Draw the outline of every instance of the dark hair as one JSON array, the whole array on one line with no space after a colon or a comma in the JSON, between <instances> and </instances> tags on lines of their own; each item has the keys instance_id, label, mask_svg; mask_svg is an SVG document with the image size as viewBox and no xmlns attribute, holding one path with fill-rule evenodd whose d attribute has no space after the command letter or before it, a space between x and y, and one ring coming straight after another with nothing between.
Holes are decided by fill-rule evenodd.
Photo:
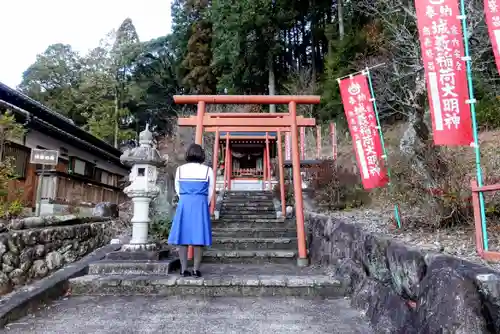
<instances>
[{"instance_id":1,"label":"dark hair","mask_svg":"<svg viewBox=\"0 0 500 334\"><path fill-rule=\"evenodd\" d=\"M191 144L188 148L186 152L185 157L186 162L191 163L200 163L200 164L205 162L205 152L203 148L200 145L196 144Z\"/></svg>"}]
</instances>

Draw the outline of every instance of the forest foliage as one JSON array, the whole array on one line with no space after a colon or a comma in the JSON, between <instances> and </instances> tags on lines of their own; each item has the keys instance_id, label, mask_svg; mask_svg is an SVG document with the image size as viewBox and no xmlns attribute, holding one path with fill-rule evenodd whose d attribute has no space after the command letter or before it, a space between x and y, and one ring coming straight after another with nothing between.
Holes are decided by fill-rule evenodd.
<instances>
[{"instance_id":1,"label":"forest foliage","mask_svg":"<svg viewBox=\"0 0 500 334\"><path fill-rule=\"evenodd\" d=\"M378 64L386 64L373 71L375 91L382 119L388 122L407 119L427 109L425 87L420 89L423 72L416 28L413 1L397 0L343 2L339 0L264 0L250 1L208 0L175 0L172 5L172 32L151 41L141 41L131 20L126 18L118 29L103 37L101 43L84 55L75 52L70 45L58 44L50 45L23 74L20 90L72 119L75 123L115 146L134 137L146 121L152 122L160 134L171 131L175 116L187 110L173 104L172 96L177 93L200 94L265 94L314 93L322 95L322 104L307 111L321 122L344 119L336 78ZM490 43L486 32L480 0L468 0L468 9L476 92L479 100L479 121L486 127L499 127L496 72Z\"/></svg>"},{"instance_id":2,"label":"forest foliage","mask_svg":"<svg viewBox=\"0 0 500 334\"><path fill-rule=\"evenodd\" d=\"M345 121L336 78L376 65L383 64L372 71L374 89L383 126L396 122L405 124L395 144L390 149L398 159L394 166L405 166L406 176L395 170L394 175L400 175L399 185L412 184L431 189L450 186L438 182L441 171L453 168L454 162L444 158L442 150L432 145L426 89L413 0L363 0L355 1L333 0L172 0L172 31L151 41L141 41L131 20L127 18L116 31L112 31L92 50L84 55L75 52L70 45L51 44L24 73L20 90L70 118L77 124L116 147L133 138L146 122L151 122L158 135L171 134L175 127L175 117L194 111L190 107L174 105L172 96L178 94L320 94L322 103L317 107L301 107L300 112L316 118L319 124L336 120L340 125ZM470 40L474 87L478 102L477 114L481 129L500 127L497 92L500 83L484 20L483 1L465 0ZM436 211L448 216L442 200L428 200L429 191L424 190L425 196L418 196L427 203L436 203ZM460 179L453 186L468 184L468 180Z\"/></svg>"}]
</instances>

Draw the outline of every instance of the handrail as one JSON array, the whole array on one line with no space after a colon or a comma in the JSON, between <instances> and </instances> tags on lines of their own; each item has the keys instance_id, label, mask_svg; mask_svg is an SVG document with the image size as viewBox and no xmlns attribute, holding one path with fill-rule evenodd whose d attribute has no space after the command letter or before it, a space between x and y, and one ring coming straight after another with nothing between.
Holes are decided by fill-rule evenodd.
<instances>
[{"instance_id":1,"label":"handrail","mask_svg":"<svg viewBox=\"0 0 500 334\"><path fill-rule=\"evenodd\" d=\"M472 198L472 202L474 214L475 239L476 243L476 251L480 257L487 261L500 261L500 252L495 251L485 250L484 245L485 236L483 234L480 200L480 194L487 192L492 192L500 190L500 184L487 185L483 186L478 186L477 179L472 179L471 182Z\"/></svg>"}]
</instances>

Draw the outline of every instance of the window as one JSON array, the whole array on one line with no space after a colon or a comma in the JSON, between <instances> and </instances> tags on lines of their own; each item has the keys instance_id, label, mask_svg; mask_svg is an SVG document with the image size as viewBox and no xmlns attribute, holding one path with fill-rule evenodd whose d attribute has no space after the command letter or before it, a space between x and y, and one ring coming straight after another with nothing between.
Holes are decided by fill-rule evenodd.
<instances>
[{"instance_id":1,"label":"window","mask_svg":"<svg viewBox=\"0 0 500 334\"><path fill-rule=\"evenodd\" d=\"M72 169L74 173L82 175L85 175L86 164L85 161L73 158L72 165Z\"/></svg>"},{"instance_id":2,"label":"window","mask_svg":"<svg viewBox=\"0 0 500 334\"><path fill-rule=\"evenodd\" d=\"M14 170L17 177L22 179L26 178L27 167L28 165L30 153L28 149L22 147L15 144L7 143L5 147L4 157L11 157L13 160Z\"/></svg>"},{"instance_id":3,"label":"window","mask_svg":"<svg viewBox=\"0 0 500 334\"><path fill-rule=\"evenodd\" d=\"M110 174L108 172L102 171L101 176L100 182L104 184L105 184L109 185L110 183Z\"/></svg>"},{"instance_id":4,"label":"window","mask_svg":"<svg viewBox=\"0 0 500 334\"><path fill-rule=\"evenodd\" d=\"M66 158L68 157L68 150L66 148L62 147L60 147L59 152L60 152L60 156Z\"/></svg>"},{"instance_id":5,"label":"window","mask_svg":"<svg viewBox=\"0 0 500 334\"><path fill-rule=\"evenodd\" d=\"M85 162L85 169L84 174L87 178L94 179L96 167L95 164L89 163L90 162Z\"/></svg>"}]
</instances>

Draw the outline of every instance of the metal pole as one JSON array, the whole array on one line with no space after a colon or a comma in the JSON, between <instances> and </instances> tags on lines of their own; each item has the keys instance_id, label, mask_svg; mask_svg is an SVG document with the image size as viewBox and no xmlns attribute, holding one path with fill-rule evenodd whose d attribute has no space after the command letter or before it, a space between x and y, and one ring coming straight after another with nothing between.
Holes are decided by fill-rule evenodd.
<instances>
[{"instance_id":1,"label":"metal pole","mask_svg":"<svg viewBox=\"0 0 500 334\"><path fill-rule=\"evenodd\" d=\"M40 217L42 198L42 191L43 187L44 175L45 165L42 165L41 173L40 173L37 192L36 210L35 215Z\"/></svg>"},{"instance_id":2,"label":"metal pole","mask_svg":"<svg viewBox=\"0 0 500 334\"><path fill-rule=\"evenodd\" d=\"M385 63L381 63L370 67L366 67L365 69L349 74L338 78L336 78L337 82L342 79L350 77L360 73L364 73L366 70L373 69L380 67L385 65Z\"/></svg>"},{"instance_id":3,"label":"metal pole","mask_svg":"<svg viewBox=\"0 0 500 334\"><path fill-rule=\"evenodd\" d=\"M370 72L368 67L363 73L363 74L367 76L369 85L370 93L372 97L371 100L373 105L374 111L376 118L377 126L383 152L383 155L386 165L387 174L389 179L389 184L390 190L392 190L391 175L388 161L388 157L385 145L385 143L379 117L378 110ZM394 214L397 224L398 228L401 228L401 223L399 213L399 209L397 203L394 206Z\"/></svg>"},{"instance_id":4,"label":"metal pole","mask_svg":"<svg viewBox=\"0 0 500 334\"><path fill-rule=\"evenodd\" d=\"M470 109L472 121L474 144L477 181L479 187L483 186L480 158L480 150L478 138L477 124L475 108L476 98L475 100L474 94L472 78L471 59L469 50L468 35L466 16L465 5L464 0L460 0L460 6L461 14L459 17L462 22L465 55L464 59L466 63L469 98L467 102L470 106ZM484 250L488 252L488 237L486 225L486 219L484 203L484 194L480 190L479 195L481 217L481 222L483 238Z\"/></svg>"}]
</instances>

